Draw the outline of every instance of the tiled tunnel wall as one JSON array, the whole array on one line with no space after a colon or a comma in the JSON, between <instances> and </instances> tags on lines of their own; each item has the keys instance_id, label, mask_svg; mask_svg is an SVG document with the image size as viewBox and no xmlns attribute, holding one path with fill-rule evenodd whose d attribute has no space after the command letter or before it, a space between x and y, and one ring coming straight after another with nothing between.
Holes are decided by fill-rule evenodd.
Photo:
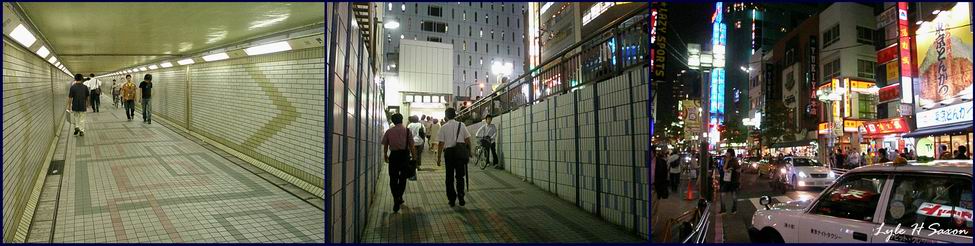
<instances>
[{"instance_id":1,"label":"tiled tunnel wall","mask_svg":"<svg viewBox=\"0 0 975 246\"><path fill-rule=\"evenodd\" d=\"M134 83L140 83L146 73L152 74L154 87L151 103L154 119L162 118L268 165L277 170L287 174L284 179L320 197L324 197L324 108L324 46L256 56L157 69L132 74ZM111 79L125 81L123 76L102 79L110 84ZM136 105L142 101L137 98Z\"/></svg>"},{"instance_id":2,"label":"tiled tunnel wall","mask_svg":"<svg viewBox=\"0 0 975 246\"><path fill-rule=\"evenodd\" d=\"M526 178L529 182L613 223L623 226L648 239L649 205L649 167L647 163L649 131L647 109L649 75L647 69L638 67L614 78L565 94L498 116L494 121L499 127L499 151L506 170L515 175ZM482 122L468 127L473 135Z\"/></svg>"},{"instance_id":3,"label":"tiled tunnel wall","mask_svg":"<svg viewBox=\"0 0 975 246\"><path fill-rule=\"evenodd\" d=\"M47 165L45 161L57 131L65 121L65 110L68 87L73 79L40 57L4 36L3 43L3 205L3 242L10 242L16 233L22 233L26 235L26 231L18 231L17 226L25 212L39 175Z\"/></svg>"},{"instance_id":4,"label":"tiled tunnel wall","mask_svg":"<svg viewBox=\"0 0 975 246\"><path fill-rule=\"evenodd\" d=\"M327 237L329 242L358 242L366 225L369 208L372 204L380 171L385 165L382 159L381 137L386 128L385 104L379 84L373 79L376 75L370 65L372 60L360 35L359 27L353 24L349 3L328 3L326 9L326 32L328 51L327 65L331 81L328 85L327 109L330 121L326 129L330 147L330 160L327 164L329 188L326 201L329 207L327 212L329 219Z\"/></svg>"}]
</instances>

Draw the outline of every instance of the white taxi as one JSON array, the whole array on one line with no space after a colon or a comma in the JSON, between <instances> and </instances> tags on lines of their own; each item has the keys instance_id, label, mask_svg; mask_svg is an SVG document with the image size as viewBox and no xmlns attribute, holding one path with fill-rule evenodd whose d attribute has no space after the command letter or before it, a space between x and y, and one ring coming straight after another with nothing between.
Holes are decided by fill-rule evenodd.
<instances>
[{"instance_id":1,"label":"white taxi","mask_svg":"<svg viewBox=\"0 0 975 246\"><path fill-rule=\"evenodd\" d=\"M950 160L918 164L901 165L883 164L860 167L847 172L818 196L809 200L795 201L769 206L770 200L766 195L760 201L767 208L756 211L752 218L749 235L753 242L772 243L892 243L896 242L917 243L972 243L973 220L972 203L972 160Z\"/></svg>"}]
</instances>

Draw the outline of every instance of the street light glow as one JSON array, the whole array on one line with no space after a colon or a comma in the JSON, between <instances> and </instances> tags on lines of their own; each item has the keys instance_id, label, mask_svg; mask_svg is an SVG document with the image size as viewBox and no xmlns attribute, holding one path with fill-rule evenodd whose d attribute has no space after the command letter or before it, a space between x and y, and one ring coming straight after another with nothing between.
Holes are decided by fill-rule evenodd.
<instances>
[{"instance_id":1,"label":"street light glow","mask_svg":"<svg viewBox=\"0 0 975 246\"><path fill-rule=\"evenodd\" d=\"M395 29L399 27L400 25L397 21L393 20L390 21L384 24L384 28L389 29Z\"/></svg>"}]
</instances>

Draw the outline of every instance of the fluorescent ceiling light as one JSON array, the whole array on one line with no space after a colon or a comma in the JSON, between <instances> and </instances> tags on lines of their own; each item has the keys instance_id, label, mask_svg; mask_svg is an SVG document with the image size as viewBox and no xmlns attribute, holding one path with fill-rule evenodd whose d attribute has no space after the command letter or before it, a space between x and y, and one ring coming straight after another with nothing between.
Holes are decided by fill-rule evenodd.
<instances>
[{"instance_id":1,"label":"fluorescent ceiling light","mask_svg":"<svg viewBox=\"0 0 975 246\"><path fill-rule=\"evenodd\" d=\"M148 70L145 66L140 68L139 67L139 71L147 71Z\"/></svg>"},{"instance_id":2,"label":"fluorescent ceiling light","mask_svg":"<svg viewBox=\"0 0 975 246\"><path fill-rule=\"evenodd\" d=\"M172 63L168 62L164 62L166 63L161 63L160 66L164 68L168 68L173 66Z\"/></svg>"},{"instance_id":3,"label":"fluorescent ceiling light","mask_svg":"<svg viewBox=\"0 0 975 246\"><path fill-rule=\"evenodd\" d=\"M245 53L251 56L271 53L291 50L292 48L287 41L278 42L262 45L257 46L245 49ZM225 58L227 56L224 54ZM206 57L203 58L206 59Z\"/></svg>"},{"instance_id":4,"label":"fluorescent ceiling light","mask_svg":"<svg viewBox=\"0 0 975 246\"><path fill-rule=\"evenodd\" d=\"M183 59L185 60L180 60L176 62L180 65L187 65L192 64L194 63L193 59Z\"/></svg>"},{"instance_id":5,"label":"fluorescent ceiling light","mask_svg":"<svg viewBox=\"0 0 975 246\"><path fill-rule=\"evenodd\" d=\"M55 56L51 56L50 59L47 60L52 64L55 64L53 63L57 62L57 58Z\"/></svg>"},{"instance_id":6,"label":"fluorescent ceiling light","mask_svg":"<svg viewBox=\"0 0 975 246\"><path fill-rule=\"evenodd\" d=\"M42 46L36 53L43 58L46 58L50 53L50 51L44 46Z\"/></svg>"},{"instance_id":7,"label":"fluorescent ceiling light","mask_svg":"<svg viewBox=\"0 0 975 246\"><path fill-rule=\"evenodd\" d=\"M214 54L201 57L206 61L215 61L227 59L230 57L225 53L217 53L219 54Z\"/></svg>"},{"instance_id":8,"label":"fluorescent ceiling light","mask_svg":"<svg viewBox=\"0 0 975 246\"><path fill-rule=\"evenodd\" d=\"M14 39L26 47L29 47L36 42L36 38L34 36L23 24L19 24L9 35Z\"/></svg>"},{"instance_id":9,"label":"fluorescent ceiling light","mask_svg":"<svg viewBox=\"0 0 975 246\"><path fill-rule=\"evenodd\" d=\"M151 70L157 69L159 67L155 65L150 65L148 68Z\"/></svg>"}]
</instances>

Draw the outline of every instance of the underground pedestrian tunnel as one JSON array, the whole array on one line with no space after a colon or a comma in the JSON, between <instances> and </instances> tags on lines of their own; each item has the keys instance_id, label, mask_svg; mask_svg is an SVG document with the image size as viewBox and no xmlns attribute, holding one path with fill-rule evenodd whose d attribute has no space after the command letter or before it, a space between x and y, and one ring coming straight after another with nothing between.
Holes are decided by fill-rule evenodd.
<instances>
[{"instance_id":1,"label":"underground pedestrian tunnel","mask_svg":"<svg viewBox=\"0 0 975 246\"><path fill-rule=\"evenodd\" d=\"M3 2L3 242L324 242L324 235L324 46L324 3L17 3ZM75 136L66 117L67 93L76 73L101 81L100 110L88 109L85 136ZM138 92L134 120L128 121L124 110L113 103L112 81L120 85L129 74L138 86L147 73L152 75L151 97ZM141 97L150 97L151 121L141 122L144 104Z\"/></svg>"},{"instance_id":2,"label":"underground pedestrian tunnel","mask_svg":"<svg viewBox=\"0 0 975 246\"><path fill-rule=\"evenodd\" d=\"M564 53L542 62L533 74L517 75L496 92L460 109L458 119L468 125L468 131L473 135L483 123L483 117L491 113L499 130L498 150L504 170L480 169L469 165L469 180L465 206L450 206L445 195L445 168L436 164L434 151L424 150L416 181L408 181L401 210L394 213L388 172L380 142L386 129L391 127L387 112L388 89L394 82L384 72L391 56L382 52L388 36L384 27L384 10L411 12L412 4L386 3L326 3L327 73L326 113L331 120L326 122L327 162L327 240L334 243L471 242L648 242L649 227L648 142L649 42L649 13L647 7L606 23L608 27L567 48ZM438 4L451 8L454 2Z\"/></svg>"}]
</instances>

